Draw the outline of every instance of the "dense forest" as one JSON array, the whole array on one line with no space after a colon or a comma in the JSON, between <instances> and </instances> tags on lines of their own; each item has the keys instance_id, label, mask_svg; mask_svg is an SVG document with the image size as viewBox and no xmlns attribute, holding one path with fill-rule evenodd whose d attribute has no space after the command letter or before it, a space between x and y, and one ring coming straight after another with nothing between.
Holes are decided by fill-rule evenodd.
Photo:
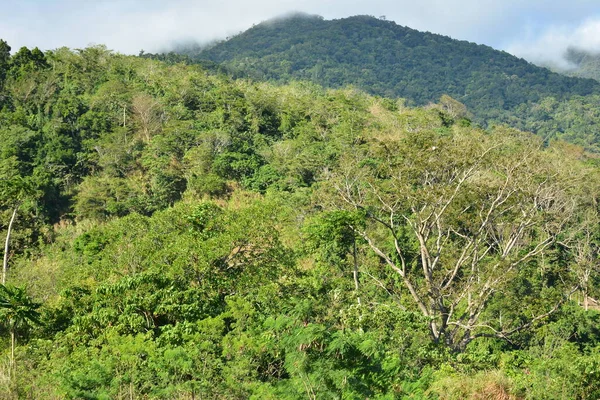
<instances>
[{"instance_id":1,"label":"dense forest","mask_svg":"<svg viewBox=\"0 0 600 400\"><path fill-rule=\"evenodd\" d=\"M599 310L600 174L598 156L573 143L553 141L500 124L484 129L471 122L471 113L461 102L445 94L425 107L409 107L404 100L375 97L353 88L329 89L305 81L278 85L236 78L198 66L116 54L101 46L46 51L24 48L14 52L0 40L0 222L5 264L0 287L0 397L10 399L402 399L406 398L587 399L600 397L600 314ZM545 106L556 111L565 106L557 100Z\"/></svg>"},{"instance_id":2,"label":"dense forest","mask_svg":"<svg viewBox=\"0 0 600 400\"><path fill-rule=\"evenodd\" d=\"M446 94L468 106L474 121L482 125L507 124L515 128L541 134L547 142L559 137L575 142L591 150L598 151L600 127L595 110L600 98L600 84L597 80L568 77L534 65L507 53L489 47L400 26L382 17L358 16L335 20L325 20L321 17L300 14L264 22L228 39L206 47L194 46L176 49L176 53L145 56L169 60L185 60L228 71L231 76L278 82L290 82L294 80L308 80L330 88L341 88L351 85L374 95L406 99L409 105L426 105ZM581 65L577 70L581 77L596 77L583 71L593 69L592 56L583 57L580 52L572 51L571 58Z\"/></svg>"}]
</instances>

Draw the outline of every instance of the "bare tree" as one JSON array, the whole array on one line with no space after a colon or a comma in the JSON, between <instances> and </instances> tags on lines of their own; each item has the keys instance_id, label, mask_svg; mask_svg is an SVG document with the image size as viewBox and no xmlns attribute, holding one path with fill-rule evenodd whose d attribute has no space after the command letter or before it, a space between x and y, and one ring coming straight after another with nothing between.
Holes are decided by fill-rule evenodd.
<instances>
[{"instance_id":1,"label":"bare tree","mask_svg":"<svg viewBox=\"0 0 600 400\"><path fill-rule=\"evenodd\" d=\"M142 138L145 142L149 142L154 134L156 134L161 128L163 116L160 104L157 100L148 94L143 93L135 96L132 100L132 109L140 127L140 131Z\"/></svg>"},{"instance_id":2,"label":"bare tree","mask_svg":"<svg viewBox=\"0 0 600 400\"><path fill-rule=\"evenodd\" d=\"M349 155L338 171L327 173L323 199L329 206L363 211L367 219L366 229L353 227L385 264L399 276L417 308L430 322L430 330L434 339L460 350L478 336L493 336L506 338L556 311L564 297L525 321L491 321L484 315L493 295L503 290L524 263L539 262L572 223L579 203L574 188L578 185L577 176L563 173L561 160L542 150L541 143L527 135L505 132L489 135L469 130L467 135L457 130L451 137L434 134L399 134L396 139L378 143L362 156Z\"/></svg>"},{"instance_id":3,"label":"bare tree","mask_svg":"<svg viewBox=\"0 0 600 400\"><path fill-rule=\"evenodd\" d=\"M595 209L589 209L581 216L578 228L562 241L561 244L568 248L573 258L572 270L576 276L578 281L582 299L583 306L586 311L589 309L589 303L591 298L591 294L593 277L600 273L600 233L599 229L600 223L600 217Z\"/></svg>"}]
</instances>

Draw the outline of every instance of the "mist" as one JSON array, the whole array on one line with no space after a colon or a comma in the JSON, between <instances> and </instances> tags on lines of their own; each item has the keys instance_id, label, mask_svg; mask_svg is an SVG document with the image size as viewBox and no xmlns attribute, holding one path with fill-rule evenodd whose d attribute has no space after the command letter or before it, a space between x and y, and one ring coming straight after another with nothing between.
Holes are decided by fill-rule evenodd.
<instances>
[{"instance_id":1,"label":"mist","mask_svg":"<svg viewBox=\"0 0 600 400\"><path fill-rule=\"evenodd\" d=\"M600 17L587 19L577 26L550 26L538 35L530 34L521 40L515 41L507 46L505 50L512 54L519 56L539 65L549 66L561 70L571 70L578 67L568 57L569 50L576 50L585 52L593 55L600 53Z\"/></svg>"}]
</instances>

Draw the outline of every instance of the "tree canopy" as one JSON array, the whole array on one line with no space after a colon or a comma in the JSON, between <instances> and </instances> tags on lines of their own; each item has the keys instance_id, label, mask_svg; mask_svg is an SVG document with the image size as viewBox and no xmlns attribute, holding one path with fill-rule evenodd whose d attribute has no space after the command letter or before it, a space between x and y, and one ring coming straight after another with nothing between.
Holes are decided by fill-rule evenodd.
<instances>
[{"instance_id":1,"label":"tree canopy","mask_svg":"<svg viewBox=\"0 0 600 400\"><path fill-rule=\"evenodd\" d=\"M0 362L0 392L8 398L169 399L429 398L454 399L495 395L499 398L596 398L600 392L598 375L600 336L598 247L600 179L597 155L578 145L552 141L502 125L482 129L471 122L471 109L447 94L425 107L409 107L404 100L376 97L352 88L328 89L306 81L279 85L231 77L199 66L115 54L100 45L77 50L63 48L44 53L23 48L5 60L0 115L0 223L4 239L17 204L18 208L10 242L10 273L0 293L0 356L15 362Z\"/></svg>"},{"instance_id":2,"label":"tree canopy","mask_svg":"<svg viewBox=\"0 0 600 400\"><path fill-rule=\"evenodd\" d=\"M441 96L448 95L466 105L477 123L486 126L504 124L539 134L548 141L558 138L563 138L597 151L599 120L592 110L597 110L597 97L586 97L599 94L600 84L597 80L569 77L532 64L502 51L428 32L421 32L383 19L370 16L356 16L328 21L317 16L299 14L263 22L235 36L205 47L191 46L175 49L175 53L158 55L144 54L144 57L154 57L168 61L196 62L213 69L226 70L233 76L281 83L296 80L312 81L328 88L356 87L375 95L391 98L405 98L412 106L438 102ZM593 55L579 56L572 50L572 58L581 64L593 69ZM557 107L548 107L548 102L554 102Z\"/></svg>"}]
</instances>

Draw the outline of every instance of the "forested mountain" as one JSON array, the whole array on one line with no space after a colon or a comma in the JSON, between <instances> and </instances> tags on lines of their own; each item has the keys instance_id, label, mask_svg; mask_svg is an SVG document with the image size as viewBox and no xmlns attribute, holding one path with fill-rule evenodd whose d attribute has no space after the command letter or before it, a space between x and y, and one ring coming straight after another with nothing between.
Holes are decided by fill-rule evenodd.
<instances>
[{"instance_id":1,"label":"forested mountain","mask_svg":"<svg viewBox=\"0 0 600 400\"><path fill-rule=\"evenodd\" d=\"M437 101L441 95L447 94L462 102L477 113L492 109L509 109L521 103L534 102L548 96L555 96L558 100L574 95L599 94L600 82L568 78L508 54L489 47L400 26L393 22L366 16L360 16L328 21L318 17L300 15L262 23L232 38L201 52L198 56L259 77L280 80L298 79L314 81L328 87L341 87L351 84L375 94L388 97L403 97L421 105Z\"/></svg>"},{"instance_id":2,"label":"forested mountain","mask_svg":"<svg viewBox=\"0 0 600 400\"><path fill-rule=\"evenodd\" d=\"M244 32L201 51L193 48L183 52L198 62L210 61L228 69L234 75L279 82L288 82L292 80L308 80L334 89L351 85L378 96L406 98L410 104L423 105L437 101L444 93L465 104L477 122L486 125L502 123L540 134L547 140L562 136L592 149L598 149L600 126L599 119L586 113L578 114L563 111L573 108L581 109L598 103L600 88L600 81L568 77L534 65L507 53L489 47L400 26L393 22L368 16L358 16L336 20L325 20L319 16L296 15L261 23ZM547 108L548 102L559 102L560 106Z\"/></svg>"},{"instance_id":3,"label":"forested mountain","mask_svg":"<svg viewBox=\"0 0 600 400\"><path fill-rule=\"evenodd\" d=\"M600 175L598 157L577 146L558 141L545 145L540 137L500 125L484 130L471 124L464 105L447 96L427 107L407 107L404 101L371 96L356 89L327 89L304 81L281 85L230 78L199 67L115 54L100 46L73 51L64 48L46 52L24 48L12 53L7 43L0 41L0 227L6 265L0 290L0 397L8 399L386 399L419 398L584 399L600 397L600 315L595 299L599 299Z\"/></svg>"}]
</instances>

